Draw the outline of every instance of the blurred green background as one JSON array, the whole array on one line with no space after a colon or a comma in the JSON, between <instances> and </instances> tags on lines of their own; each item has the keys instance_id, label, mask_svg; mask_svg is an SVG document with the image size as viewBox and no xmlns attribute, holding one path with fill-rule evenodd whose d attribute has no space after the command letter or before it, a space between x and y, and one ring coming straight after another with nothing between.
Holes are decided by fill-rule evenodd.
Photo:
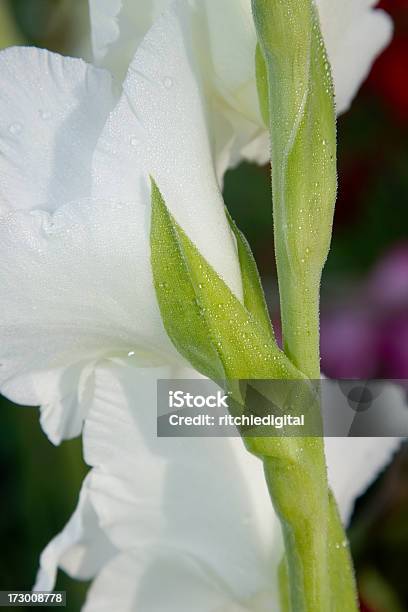
<instances>
[{"instance_id":1,"label":"blurred green background","mask_svg":"<svg viewBox=\"0 0 408 612\"><path fill-rule=\"evenodd\" d=\"M339 121L339 192L332 245L322 288L322 369L327 375L338 378L408 378L408 19L408 0L384 0L381 4L395 20L395 35L392 43L378 60L350 110ZM65 442L58 448L52 447L40 430L37 410L12 405L0 396L1 411L0 446L0 493L2 501L0 520L0 538L3 552L0 556L0 589L29 589L33 583L40 551L63 526L74 509L80 484L86 471L78 441ZM408 449L404 446L387 469L358 502L349 531L361 597L361 609L365 612L397 612L408 610ZM0 0L0 47L16 44L31 44L68 54L89 57L87 0ZM261 273L275 324L279 329L279 314L273 253L269 174L267 168L245 164L228 173L225 182L225 199L234 217L252 245ZM57 587L68 590L69 610L79 611L86 587L60 574Z\"/></svg>"}]
</instances>

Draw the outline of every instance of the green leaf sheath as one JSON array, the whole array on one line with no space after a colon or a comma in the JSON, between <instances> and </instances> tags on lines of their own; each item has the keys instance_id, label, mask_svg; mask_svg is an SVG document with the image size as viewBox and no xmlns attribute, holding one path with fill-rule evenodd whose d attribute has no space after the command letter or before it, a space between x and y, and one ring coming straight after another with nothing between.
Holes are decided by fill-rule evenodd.
<instances>
[{"instance_id":1,"label":"green leaf sheath","mask_svg":"<svg viewBox=\"0 0 408 612\"><path fill-rule=\"evenodd\" d=\"M336 501L332 493L329 491L329 535L328 539L329 553L329 566L331 589L331 612L341 612L346 611L355 612L359 609L357 601L357 597L353 564L350 552L349 545L339 514Z\"/></svg>"},{"instance_id":2,"label":"green leaf sheath","mask_svg":"<svg viewBox=\"0 0 408 612\"><path fill-rule=\"evenodd\" d=\"M226 208L226 215L236 240L242 280L244 300L244 304L247 309L257 320L264 330L265 338L275 339L273 328L270 319L261 282L256 263L248 242L231 217Z\"/></svg>"},{"instance_id":3,"label":"green leaf sheath","mask_svg":"<svg viewBox=\"0 0 408 612\"><path fill-rule=\"evenodd\" d=\"M223 365L216 347L214 343L209 341L209 332L203 307L198 299L197 292L199 288L192 276L184 255L178 231L170 214L168 213L156 184L152 181L151 252L151 261L156 293L164 326L172 342L181 355L199 371L212 379L223 378L225 374Z\"/></svg>"},{"instance_id":4,"label":"green leaf sheath","mask_svg":"<svg viewBox=\"0 0 408 612\"><path fill-rule=\"evenodd\" d=\"M267 315L261 297L249 296L246 305L242 304L202 256L170 213L165 204L158 188L152 180L151 260L156 293L165 329L179 352L199 371L214 379L263 379L270 378L299 380L303 377L277 345L273 337L271 325L264 320ZM247 258L244 268L244 289L257 291L256 286L259 281L254 261ZM241 258L245 258L246 246L241 242ZM255 272L252 281L248 278Z\"/></svg>"},{"instance_id":5,"label":"green leaf sheath","mask_svg":"<svg viewBox=\"0 0 408 612\"><path fill-rule=\"evenodd\" d=\"M334 498L330 493L329 502L329 527L328 531L329 561L328 573L330 582L334 587L331 594L330 603L326 609L332 612L342 612L357 611L355 590L349 586L354 584L354 579L348 542L343 530ZM290 554L281 561L279 568L280 608L281 612L289 612L303 609L301 601L294 601L294 595L290 588L288 562ZM301 531L300 536L306 546L310 545L308 539L311 533L313 539L313 531L308 534L307 529ZM289 486L290 481L286 481L283 486ZM302 501L301 495L298 499L299 505ZM297 544L290 544L290 549ZM283 530L285 535L286 528L284 525ZM302 597L302 593L298 593L298 597Z\"/></svg>"},{"instance_id":6,"label":"green leaf sheath","mask_svg":"<svg viewBox=\"0 0 408 612\"><path fill-rule=\"evenodd\" d=\"M290 594L289 585L288 570L286 558L285 556L280 563L278 570L278 579L280 599L280 612L291 612Z\"/></svg>"},{"instance_id":7,"label":"green leaf sheath","mask_svg":"<svg viewBox=\"0 0 408 612\"><path fill-rule=\"evenodd\" d=\"M256 78L259 104L262 118L266 126L269 127L270 120L269 105L268 77L266 64L259 43L258 43L256 47L255 63L256 71Z\"/></svg>"}]
</instances>

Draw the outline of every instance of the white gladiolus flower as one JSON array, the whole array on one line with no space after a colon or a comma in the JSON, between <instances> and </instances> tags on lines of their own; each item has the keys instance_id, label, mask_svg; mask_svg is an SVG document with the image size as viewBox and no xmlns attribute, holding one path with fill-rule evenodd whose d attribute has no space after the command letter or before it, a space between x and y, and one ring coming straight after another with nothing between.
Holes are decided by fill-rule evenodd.
<instances>
[{"instance_id":1,"label":"white gladiolus flower","mask_svg":"<svg viewBox=\"0 0 408 612\"><path fill-rule=\"evenodd\" d=\"M186 365L169 340L161 322L151 275L149 237L150 205L150 174L155 178L174 215L196 245L239 298L242 291L238 259L214 173L204 118L202 98L190 66L189 40L177 10L158 22L139 48L123 86L123 95L114 110L110 74L81 62L36 49L12 48L0 53L0 104L2 120L0 174L0 269L2 312L0 328L0 383L2 393L21 404L42 405L42 425L53 442L79 434L92 392L92 364L102 357L125 357L143 366L160 363Z\"/></svg>"},{"instance_id":2,"label":"white gladiolus flower","mask_svg":"<svg viewBox=\"0 0 408 612\"><path fill-rule=\"evenodd\" d=\"M218 176L221 182L225 170L244 159L265 163L269 157L269 135L260 114L256 85L255 62L256 34L251 13L251 0L185 0L180 3L187 28L193 32L193 46L196 62L196 78L202 82L207 101L210 129ZM317 0L322 32L332 67L338 114L347 110L361 83L367 75L373 61L389 41L391 33L391 19L382 11L373 9L378 0ZM119 80L123 77L136 49L145 33L163 9L171 4L171 0L117 0L109 2L89 0L92 38L95 60L112 71Z\"/></svg>"},{"instance_id":3,"label":"white gladiolus flower","mask_svg":"<svg viewBox=\"0 0 408 612\"><path fill-rule=\"evenodd\" d=\"M75 60L32 48L10 48L0 54L1 161L0 176L0 276L2 291L2 314L0 328L0 388L2 393L19 403L42 406L42 425L53 442L79 434L92 394L93 364L103 357L127 357L142 365L164 363L185 365L167 338L160 317L151 276L148 239L150 194L149 173L155 178L170 209L209 263L216 269L239 298L242 292L239 265L214 172L202 91L197 82L194 58L194 31L184 2L178 2L154 25L139 47L123 85L123 92L117 104L109 72Z\"/></svg>"},{"instance_id":4,"label":"white gladiolus flower","mask_svg":"<svg viewBox=\"0 0 408 612\"><path fill-rule=\"evenodd\" d=\"M241 440L155 440L154 384L158 377L187 377L195 375L173 347L164 330L154 292L149 258L150 174L155 178L169 208L196 246L239 298L242 293L239 265L215 174L202 91L196 77L190 16L180 2L156 22L138 46L118 102L109 72L38 49L13 48L0 53L0 149L0 273L1 301L0 340L0 390L16 402L41 406L43 427L53 442L79 434L85 419L84 443L87 462L94 467L84 484L78 509L64 532L44 551L37 588L52 588L54 568L60 563L72 574L95 579L87 610L170 610L191 610L191 600L203 601L202 610L259 610L270 601L276 602L276 592L272 589L279 535L260 471L260 464L243 451ZM338 451L328 451L332 471L341 475L340 503L348 513L352 497L361 491L388 457L396 440L358 442L354 453L342 453L344 473L340 468ZM360 485L349 486L349 474ZM345 460L353 457L352 470ZM356 466L364 468L360 479ZM348 440L337 444L355 445Z\"/></svg>"},{"instance_id":5,"label":"white gladiolus flower","mask_svg":"<svg viewBox=\"0 0 408 612\"><path fill-rule=\"evenodd\" d=\"M155 389L151 373L121 365L114 366L101 363L95 373L95 397L89 412L84 431L85 459L93 468L86 478L77 509L64 531L49 544L42 555L36 588L49 590L54 587L57 566L61 567L73 577L88 579L95 577L84 608L85 612L118 611L168 612L263 611L278 610L277 567L283 552L279 523L271 505L263 475L262 463L247 453L240 438L156 438ZM327 439L326 444L330 480L337 498L343 519L348 521L354 501L389 458L395 445L395 440L345 439ZM156 369L153 374L158 378L169 376L165 369Z\"/></svg>"}]
</instances>

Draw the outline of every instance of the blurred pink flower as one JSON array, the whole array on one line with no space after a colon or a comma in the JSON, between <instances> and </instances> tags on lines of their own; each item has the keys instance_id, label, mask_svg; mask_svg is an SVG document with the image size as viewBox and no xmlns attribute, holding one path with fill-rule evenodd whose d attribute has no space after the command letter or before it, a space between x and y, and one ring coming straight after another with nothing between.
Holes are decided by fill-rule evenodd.
<instances>
[{"instance_id":1,"label":"blurred pink flower","mask_svg":"<svg viewBox=\"0 0 408 612\"><path fill-rule=\"evenodd\" d=\"M353 306L338 303L335 310L325 312L323 307L321 334L322 371L328 376L334 378L408 378L408 242L394 247L380 260L367 280L356 292Z\"/></svg>"},{"instance_id":2,"label":"blurred pink flower","mask_svg":"<svg viewBox=\"0 0 408 612\"><path fill-rule=\"evenodd\" d=\"M388 320L383 326L379 348L379 358L381 365L381 373L384 378L408 378L408 312Z\"/></svg>"},{"instance_id":3,"label":"blurred pink flower","mask_svg":"<svg viewBox=\"0 0 408 612\"><path fill-rule=\"evenodd\" d=\"M367 317L365 312L341 309L323 317L321 325L321 340L322 370L327 377L334 378L359 378L366 379L375 377L377 369L377 344L378 340L374 321Z\"/></svg>"},{"instance_id":4,"label":"blurred pink flower","mask_svg":"<svg viewBox=\"0 0 408 612\"><path fill-rule=\"evenodd\" d=\"M368 284L368 293L370 298L379 306L383 308L408 308L408 243L404 243L395 247L384 256L377 265Z\"/></svg>"}]
</instances>

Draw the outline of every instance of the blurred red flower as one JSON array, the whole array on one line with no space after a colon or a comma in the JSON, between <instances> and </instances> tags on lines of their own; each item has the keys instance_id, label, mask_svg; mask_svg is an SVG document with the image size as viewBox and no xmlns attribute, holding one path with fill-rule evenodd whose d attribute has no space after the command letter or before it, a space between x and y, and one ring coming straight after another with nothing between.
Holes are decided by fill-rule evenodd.
<instances>
[{"instance_id":1,"label":"blurred red flower","mask_svg":"<svg viewBox=\"0 0 408 612\"><path fill-rule=\"evenodd\" d=\"M408 10L408 0L381 0L378 4L378 8L381 8L386 11L392 15L397 15L402 12Z\"/></svg>"},{"instance_id":2,"label":"blurred red flower","mask_svg":"<svg viewBox=\"0 0 408 612\"><path fill-rule=\"evenodd\" d=\"M379 3L379 7L384 9L393 17L395 29L394 37L391 43L378 59L375 64L368 80L368 86L375 90L393 109L397 118L404 123L408 121L408 0L384 0Z\"/></svg>"}]
</instances>

